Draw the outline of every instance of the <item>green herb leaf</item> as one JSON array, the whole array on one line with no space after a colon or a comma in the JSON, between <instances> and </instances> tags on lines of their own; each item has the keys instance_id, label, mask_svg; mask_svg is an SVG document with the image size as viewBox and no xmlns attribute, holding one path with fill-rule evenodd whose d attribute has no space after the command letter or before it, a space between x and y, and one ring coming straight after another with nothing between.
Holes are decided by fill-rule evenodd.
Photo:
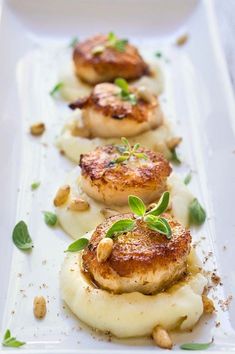
<instances>
[{"instance_id":1,"label":"green herb leaf","mask_svg":"<svg viewBox=\"0 0 235 354\"><path fill-rule=\"evenodd\" d=\"M118 157L117 159L112 162L115 163L121 163L129 159L129 156L127 155L123 156L125 155Z\"/></svg>"},{"instance_id":2,"label":"green herb leaf","mask_svg":"<svg viewBox=\"0 0 235 354\"><path fill-rule=\"evenodd\" d=\"M173 150L172 148L171 155L172 153L170 160L174 163L178 165L181 164L181 161L178 156L175 147Z\"/></svg>"},{"instance_id":3,"label":"green herb leaf","mask_svg":"<svg viewBox=\"0 0 235 354\"><path fill-rule=\"evenodd\" d=\"M31 185L31 190L35 190L40 186L40 182L33 182Z\"/></svg>"},{"instance_id":4,"label":"green herb leaf","mask_svg":"<svg viewBox=\"0 0 235 354\"><path fill-rule=\"evenodd\" d=\"M167 220L163 221L159 218L153 215L147 215L144 217L144 221L146 222L148 228L152 230L165 235L169 240L171 237L171 231L170 229L170 234L169 232L170 226L168 225L170 224L166 225Z\"/></svg>"},{"instance_id":5,"label":"green herb leaf","mask_svg":"<svg viewBox=\"0 0 235 354\"><path fill-rule=\"evenodd\" d=\"M134 153L134 157L135 156L138 158L146 160L148 159L148 156L144 153Z\"/></svg>"},{"instance_id":6,"label":"green herb leaf","mask_svg":"<svg viewBox=\"0 0 235 354\"><path fill-rule=\"evenodd\" d=\"M159 219L155 216L153 215L147 215L147 213L144 217L144 222L152 222L152 223L156 221L157 220Z\"/></svg>"},{"instance_id":7,"label":"green herb leaf","mask_svg":"<svg viewBox=\"0 0 235 354\"><path fill-rule=\"evenodd\" d=\"M130 144L128 140L129 139L124 138L126 137L121 137L121 141L123 145L125 145L128 149L129 151L131 148Z\"/></svg>"},{"instance_id":8,"label":"green herb leaf","mask_svg":"<svg viewBox=\"0 0 235 354\"><path fill-rule=\"evenodd\" d=\"M87 247L87 246L89 242L90 241L86 238L81 238L77 240L71 244L69 246L65 252L77 252L82 250Z\"/></svg>"},{"instance_id":9,"label":"green herb leaf","mask_svg":"<svg viewBox=\"0 0 235 354\"><path fill-rule=\"evenodd\" d=\"M185 178L184 180L184 184L187 185L189 184L192 178L192 174L190 171Z\"/></svg>"},{"instance_id":10,"label":"green herb leaf","mask_svg":"<svg viewBox=\"0 0 235 354\"><path fill-rule=\"evenodd\" d=\"M121 145L115 145L116 148L119 153L122 154L126 151L127 151L125 146Z\"/></svg>"},{"instance_id":11,"label":"green herb leaf","mask_svg":"<svg viewBox=\"0 0 235 354\"><path fill-rule=\"evenodd\" d=\"M136 143L133 148L134 153L135 152L139 149L140 145L139 143Z\"/></svg>"},{"instance_id":12,"label":"green herb leaf","mask_svg":"<svg viewBox=\"0 0 235 354\"><path fill-rule=\"evenodd\" d=\"M8 347L13 347L17 348L22 346L26 344L25 342L22 342L15 339L17 338L13 337L8 340L6 341L3 341L3 346Z\"/></svg>"},{"instance_id":13,"label":"green herb leaf","mask_svg":"<svg viewBox=\"0 0 235 354\"><path fill-rule=\"evenodd\" d=\"M196 198L190 203L189 208L189 221L191 225L202 225L205 221L206 217L206 213L204 209Z\"/></svg>"},{"instance_id":14,"label":"green herb leaf","mask_svg":"<svg viewBox=\"0 0 235 354\"><path fill-rule=\"evenodd\" d=\"M78 37L73 37L69 45L70 48L75 48L76 46L79 42L79 41Z\"/></svg>"},{"instance_id":15,"label":"green herb leaf","mask_svg":"<svg viewBox=\"0 0 235 354\"><path fill-rule=\"evenodd\" d=\"M131 152L127 150L123 152L123 155L126 156L130 157Z\"/></svg>"},{"instance_id":16,"label":"green herb leaf","mask_svg":"<svg viewBox=\"0 0 235 354\"><path fill-rule=\"evenodd\" d=\"M135 105L137 103L137 99L136 95L130 92L129 93L129 88L128 84L126 80L122 78L117 78L114 83L115 83L116 87L117 85L121 90L120 95L121 99L125 101L129 101L132 105Z\"/></svg>"},{"instance_id":17,"label":"green herb leaf","mask_svg":"<svg viewBox=\"0 0 235 354\"><path fill-rule=\"evenodd\" d=\"M209 348L209 346L213 343L211 342L207 343L186 343L181 345L180 348L180 349L187 350L205 350Z\"/></svg>"},{"instance_id":18,"label":"green herb leaf","mask_svg":"<svg viewBox=\"0 0 235 354\"><path fill-rule=\"evenodd\" d=\"M2 343L3 346L8 347L19 347L24 345L25 344L27 343L19 341L14 337L11 337L11 333L9 329L8 328L4 336Z\"/></svg>"},{"instance_id":19,"label":"green herb leaf","mask_svg":"<svg viewBox=\"0 0 235 354\"><path fill-rule=\"evenodd\" d=\"M7 329L4 336L4 340L6 340L11 337L11 333L9 329Z\"/></svg>"},{"instance_id":20,"label":"green herb leaf","mask_svg":"<svg viewBox=\"0 0 235 354\"><path fill-rule=\"evenodd\" d=\"M44 215L44 219L45 223L49 226L55 226L57 222L57 215L53 213L48 211L44 211L43 213Z\"/></svg>"},{"instance_id":21,"label":"green herb leaf","mask_svg":"<svg viewBox=\"0 0 235 354\"><path fill-rule=\"evenodd\" d=\"M121 233L132 231L135 225L135 221L130 219L121 219L123 220L119 220L112 225L109 229L106 234L106 237L108 237L112 238Z\"/></svg>"},{"instance_id":22,"label":"green herb leaf","mask_svg":"<svg viewBox=\"0 0 235 354\"><path fill-rule=\"evenodd\" d=\"M163 217L159 217L160 214L165 211L168 205L169 199L169 192L165 192L160 199L159 202L150 212L156 213L157 215L146 213L146 207L142 200L138 197L133 195L128 196L128 200L129 206L132 212L148 226L152 230L165 235L167 239L171 239L172 233L171 228L167 220ZM116 222L110 227L106 234L106 237L111 237L118 236L118 234L130 231L135 227L137 221L130 219L124 219Z\"/></svg>"},{"instance_id":23,"label":"green herb leaf","mask_svg":"<svg viewBox=\"0 0 235 354\"><path fill-rule=\"evenodd\" d=\"M128 40L126 39L120 39L119 41L118 39L114 45L115 49L119 51L120 52L124 52L125 50L126 44L127 46Z\"/></svg>"},{"instance_id":24,"label":"green herb leaf","mask_svg":"<svg viewBox=\"0 0 235 354\"><path fill-rule=\"evenodd\" d=\"M108 46L110 46L114 48L120 52L124 52L125 50L126 45L128 42L128 40L126 39L118 39L116 35L112 32L111 31L108 35Z\"/></svg>"},{"instance_id":25,"label":"green herb leaf","mask_svg":"<svg viewBox=\"0 0 235 354\"><path fill-rule=\"evenodd\" d=\"M162 56L162 53L158 51L158 52L155 53L155 56L159 58L163 57Z\"/></svg>"},{"instance_id":26,"label":"green herb leaf","mask_svg":"<svg viewBox=\"0 0 235 354\"><path fill-rule=\"evenodd\" d=\"M148 157L145 153L137 152L136 152L140 146L139 142L135 144L133 148L131 146L128 140L124 137L122 137L121 140L123 145L116 145L116 147L121 156L115 159L117 160L112 161L112 164L119 163L121 163L130 159L132 155L133 156L134 156L141 159L148 159Z\"/></svg>"},{"instance_id":27,"label":"green herb leaf","mask_svg":"<svg viewBox=\"0 0 235 354\"><path fill-rule=\"evenodd\" d=\"M60 90L64 85L64 83L63 82L59 82L59 84L58 82L50 92L51 97L52 96L55 96L56 93L60 91Z\"/></svg>"},{"instance_id":28,"label":"green herb leaf","mask_svg":"<svg viewBox=\"0 0 235 354\"><path fill-rule=\"evenodd\" d=\"M163 213L167 209L169 202L170 197L170 193L167 191L165 191L162 195L155 207L146 213L148 215L153 215L157 216Z\"/></svg>"},{"instance_id":29,"label":"green herb leaf","mask_svg":"<svg viewBox=\"0 0 235 354\"><path fill-rule=\"evenodd\" d=\"M138 216L144 216L144 215L146 211L146 207L142 200L136 196L132 195L129 195L128 200L129 206L132 212Z\"/></svg>"},{"instance_id":30,"label":"green herb leaf","mask_svg":"<svg viewBox=\"0 0 235 354\"><path fill-rule=\"evenodd\" d=\"M124 92L128 94L129 94L129 86L126 80L122 78L116 78L114 82L116 86L117 86Z\"/></svg>"},{"instance_id":31,"label":"green herb leaf","mask_svg":"<svg viewBox=\"0 0 235 354\"><path fill-rule=\"evenodd\" d=\"M159 220L164 223L167 229L168 230L166 235L167 239L171 239L172 233L171 227L170 226L167 220L168 219L166 219L162 217L160 217Z\"/></svg>"},{"instance_id":32,"label":"green herb leaf","mask_svg":"<svg viewBox=\"0 0 235 354\"><path fill-rule=\"evenodd\" d=\"M23 221L19 221L14 228L12 236L13 241L16 246L17 247L22 250L28 250L32 248L33 247L33 243L28 231L28 229L26 223Z\"/></svg>"},{"instance_id":33,"label":"green herb leaf","mask_svg":"<svg viewBox=\"0 0 235 354\"><path fill-rule=\"evenodd\" d=\"M109 32L108 37L108 41L110 45L115 45L115 44L117 40L117 36L113 33L115 32Z\"/></svg>"}]
</instances>

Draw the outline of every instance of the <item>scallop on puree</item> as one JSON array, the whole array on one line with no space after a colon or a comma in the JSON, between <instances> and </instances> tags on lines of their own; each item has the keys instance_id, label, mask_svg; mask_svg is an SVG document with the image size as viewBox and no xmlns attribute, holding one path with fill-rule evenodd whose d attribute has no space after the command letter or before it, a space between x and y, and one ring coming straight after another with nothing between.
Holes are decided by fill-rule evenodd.
<instances>
[{"instance_id":1,"label":"scallop on puree","mask_svg":"<svg viewBox=\"0 0 235 354\"><path fill-rule=\"evenodd\" d=\"M131 145L126 138L122 138L118 145L109 145L99 147L89 153L82 155L80 159L80 167L76 167L69 175L64 185L59 188L55 197L54 203L59 221L64 230L74 238L76 238L93 229L106 218L128 210L128 195L134 194L143 199L146 204L150 205L157 202L164 191L171 191L171 202L169 206L171 214L186 226L189 224L189 206L194 198L190 191L178 177L171 173L172 169L169 163L161 153L157 153L142 147L139 144Z\"/></svg>"},{"instance_id":2,"label":"scallop on puree","mask_svg":"<svg viewBox=\"0 0 235 354\"><path fill-rule=\"evenodd\" d=\"M107 331L120 338L153 335L157 344L161 347L171 349L173 345L170 335L170 330L189 330L196 324L204 312L208 311L208 303L213 310L213 303L204 294L206 290L207 280L200 267L194 251L191 247L191 236L190 231L184 228L179 222L166 212L169 200L169 193L165 192L161 197L159 203L147 208L142 200L136 196L129 196L128 200L131 212L114 216L108 218L89 234L78 240L67 248L68 253L62 266L60 279L62 297L74 313L83 321L92 327L102 331Z\"/></svg>"},{"instance_id":3,"label":"scallop on puree","mask_svg":"<svg viewBox=\"0 0 235 354\"><path fill-rule=\"evenodd\" d=\"M57 143L60 149L72 160L77 161L80 154L89 151L94 147L110 143L115 143L123 136L129 137L131 144L137 139L145 145L156 151L163 152L167 158L171 157L172 151L180 142L180 139L173 136L170 125L165 120L157 97L153 94L143 87L136 88L129 86L125 80L120 78L115 80L115 83L104 83L96 85L89 96L79 99L69 106L77 112L75 118L68 123Z\"/></svg>"},{"instance_id":4,"label":"scallop on puree","mask_svg":"<svg viewBox=\"0 0 235 354\"><path fill-rule=\"evenodd\" d=\"M114 45L110 45L109 36L97 36L78 44L74 50L73 57L76 75L87 84L96 85L90 89L90 94L72 95L72 99L76 101L69 105L75 112L65 126L60 136L57 140L57 146L72 161L78 162L80 154L90 151L100 145L118 143L118 139L124 136L130 138L131 145L139 142L153 150L163 152L167 158L171 157L172 151L179 143L181 139L176 139L169 124L164 117L157 97L158 91L152 81L157 74L144 61L135 47L128 43L124 44L123 51L119 51ZM65 82L61 91L62 96L67 87ZM95 52L97 46L101 46L103 51ZM132 80L130 84L125 80Z\"/></svg>"}]
</instances>

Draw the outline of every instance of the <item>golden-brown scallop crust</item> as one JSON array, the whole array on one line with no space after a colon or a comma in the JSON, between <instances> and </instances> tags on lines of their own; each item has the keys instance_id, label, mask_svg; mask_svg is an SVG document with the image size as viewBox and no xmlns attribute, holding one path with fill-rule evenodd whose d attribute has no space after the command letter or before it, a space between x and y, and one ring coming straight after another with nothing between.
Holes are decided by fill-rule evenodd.
<instances>
[{"instance_id":1,"label":"golden-brown scallop crust","mask_svg":"<svg viewBox=\"0 0 235 354\"><path fill-rule=\"evenodd\" d=\"M121 155L118 151L118 147L114 145L107 145L105 146L97 147L96 149L80 157L80 166L82 170L82 176L89 178L91 183L95 184L100 187L104 186L105 187L109 184L113 185L113 190L117 189L120 190L129 187L135 187L148 188L148 186L155 186L164 190L167 177L171 174L172 169L168 161L163 156L161 153L157 153L142 147L136 151L140 153L144 153L147 157L146 161L133 156L129 161L121 163L112 163Z\"/></svg>"},{"instance_id":2,"label":"golden-brown scallop crust","mask_svg":"<svg viewBox=\"0 0 235 354\"><path fill-rule=\"evenodd\" d=\"M167 214L162 215L168 219L172 232L172 238L169 240L163 235L149 229L144 222L140 220L136 220L136 226L133 231L123 234L118 237L114 238L114 243L111 255L105 262L101 263L98 262L96 254L97 247L100 241L106 234L113 223L119 220L129 218L134 219L133 213L126 214L121 214L111 217L97 227L91 238L88 246L84 251L82 256L84 269L92 276L96 273L100 273L103 278L108 278L113 276L113 272L117 273L120 277L130 277L135 273L139 273L156 272L163 268L174 268L180 263L185 264L190 250L191 236L190 231L183 228L181 224L172 218Z\"/></svg>"},{"instance_id":3,"label":"golden-brown scallop crust","mask_svg":"<svg viewBox=\"0 0 235 354\"><path fill-rule=\"evenodd\" d=\"M73 53L73 58L77 75L85 81L92 84L103 82L113 81L117 77L122 77L128 80L132 80L137 79L144 75L149 75L149 70L148 66L144 61L135 47L127 42L124 52L121 52L114 48L108 45L108 35L97 35L93 37L77 44ZM92 79L83 75L82 68L87 68L91 67L97 73L96 77ZM97 54L93 54L93 49L98 46L106 46L102 53Z\"/></svg>"},{"instance_id":4,"label":"golden-brown scallop crust","mask_svg":"<svg viewBox=\"0 0 235 354\"><path fill-rule=\"evenodd\" d=\"M109 83L103 83L95 86L91 93L89 97L81 99L69 105L71 109L81 108L79 109L87 108L91 108L95 111L101 112L105 116L109 116L115 119L130 119L140 123L149 120L149 113L155 110L160 109L160 104L157 97L153 97L151 101L147 101L140 98L138 98L138 93L136 89L132 87L129 88L130 92L136 94L137 100L137 104L133 104L129 101L125 101L119 96L120 88L113 84Z\"/></svg>"}]
</instances>

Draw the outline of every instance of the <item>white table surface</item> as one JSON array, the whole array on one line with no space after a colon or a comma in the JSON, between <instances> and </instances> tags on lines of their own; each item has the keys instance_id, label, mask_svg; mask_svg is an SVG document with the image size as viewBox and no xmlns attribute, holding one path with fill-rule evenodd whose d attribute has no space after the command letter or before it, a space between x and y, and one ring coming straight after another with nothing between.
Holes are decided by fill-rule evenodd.
<instances>
[{"instance_id":1,"label":"white table surface","mask_svg":"<svg viewBox=\"0 0 235 354\"><path fill-rule=\"evenodd\" d=\"M235 0L214 0L214 2L218 23L219 30L220 34L220 38L224 49L228 68L233 87L235 92Z\"/></svg>"}]
</instances>

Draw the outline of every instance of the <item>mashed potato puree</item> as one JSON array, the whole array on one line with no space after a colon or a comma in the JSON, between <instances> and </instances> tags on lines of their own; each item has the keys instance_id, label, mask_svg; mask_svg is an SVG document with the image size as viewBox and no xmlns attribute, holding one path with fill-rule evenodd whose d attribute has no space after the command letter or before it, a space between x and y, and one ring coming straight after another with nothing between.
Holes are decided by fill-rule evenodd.
<instances>
[{"instance_id":1,"label":"mashed potato puree","mask_svg":"<svg viewBox=\"0 0 235 354\"><path fill-rule=\"evenodd\" d=\"M117 337L124 338L151 335L153 329L156 325L160 325L168 330L178 328L181 330L187 330L193 327L197 322L203 313L202 295L204 288L207 284L207 279L200 273L194 270L198 269L194 262L196 258L192 252L189 257L189 272L191 266L193 271L186 281L181 281L164 292L153 295L147 295L137 292L118 294L112 294L107 291L97 288L90 282L81 270L81 253L70 253L66 257L62 266L60 279L62 298L78 318L92 327L102 331L109 331Z\"/></svg>"},{"instance_id":2,"label":"mashed potato puree","mask_svg":"<svg viewBox=\"0 0 235 354\"><path fill-rule=\"evenodd\" d=\"M86 96L91 92L92 86L87 84L82 81L75 75L75 71L73 62L72 61L65 65L59 74L58 82L63 82L63 86L61 88L60 93L63 99L69 103ZM148 90L154 94L159 95L163 92L164 88L164 76L163 71L159 63L155 60L150 62L149 61L150 69L154 75L153 77L143 76L139 79L132 82L132 85L136 87L145 86Z\"/></svg>"},{"instance_id":3,"label":"mashed potato puree","mask_svg":"<svg viewBox=\"0 0 235 354\"><path fill-rule=\"evenodd\" d=\"M56 144L59 149L71 160L76 163L78 163L80 159L80 155L88 152L93 150L97 147L101 145L116 144L120 144L120 138L111 138L107 139L101 138L95 138L91 139L75 136L72 135L71 130L74 125L81 125L81 111L77 108L71 117L71 118L65 126L61 135L57 139ZM131 145L138 143L142 146L154 151L158 152L162 152L166 158L171 158L171 152L167 144L168 141L175 137L172 130L170 123L165 121L160 127L154 130L150 130L135 137L129 137L128 140Z\"/></svg>"}]
</instances>

